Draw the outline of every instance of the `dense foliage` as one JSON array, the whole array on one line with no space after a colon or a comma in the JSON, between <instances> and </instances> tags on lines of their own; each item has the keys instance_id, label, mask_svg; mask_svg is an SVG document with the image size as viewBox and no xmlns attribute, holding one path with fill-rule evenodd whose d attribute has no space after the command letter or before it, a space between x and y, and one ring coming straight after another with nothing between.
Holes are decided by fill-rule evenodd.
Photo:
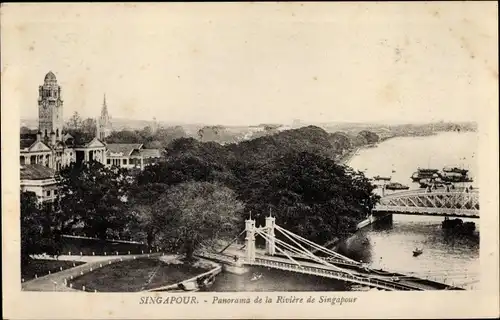
<instances>
[{"instance_id":1,"label":"dense foliage","mask_svg":"<svg viewBox=\"0 0 500 320\"><path fill-rule=\"evenodd\" d=\"M53 210L49 207L38 204L36 193L30 192L21 192L20 196L21 210L20 220L21 228L21 261L25 262L29 260L29 255L46 253L49 254L56 254L58 251L58 237L60 234L57 228L57 216Z\"/></svg>"},{"instance_id":2,"label":"dense foliage","mask_svg":"<svg viewBox=\"0 0 500 320\"><path fill-rule=\"evenodd\" d=\"M106 139L106 143L139 143L143 144L148 148L165 148L170 143L176 139L186 137L187 135L182 127L178 126L165 128L160 128L155 131L149 126L139 130L129 130L113 131Z\"/></svg>"},{"instance_id":3,"label":"dense foliage","mask_svg":"<svg viewBox=\"0 0 500 320\"><path fill-rule=\"evenodd\" d=\"M81 165L73 164L66 168L62 169L56 177L60 190L61 197L58 202L60 207L61 226L62 232L67 232L78 225L82 232L104 239L114 233L118 233L128 220L128 217L124 214L129 186L131 182L125 170L117 168L107 168L97 162L91 162Z\"/></svg>"},{"instance_id":4,"label":"dense foliage","mask_svg":"<svg viewBox=\"0 0 500 320\"><path fill-rule=\"evenodd\" d=\"M115 235L126 235L169 250L179 250L189 256L200 246L211 245L218 239L231 236L243 229L243 222L251 213L259 225L264 223L264 218L271 210L280 225L313 241L321 243L336 237L345 237L352 232L356 224L368 214L378 199L372 192L374 188L363 175L335 162L334 157L351 147L345 135L331 135L317 127L310 126L298 129L285 131L251 140L227 145L181 137L167 144L167 160L149 167L135 175L117 168L107 168L94 162L80 166L73 165L61 171L57 178L62 196L57 203L57 220L50 223L61 232L66 233L77 228L89 234L104 238ZM110 136L111 141L120 138L119 142L141 142L140 134L152 135L152 131L123 132ZM28 215L36 213L26 202L22 210ZM363 139L372 141L373 135L365 135ZM25 228L32 233L33 228Z\"/></svg>"}]
</instances>

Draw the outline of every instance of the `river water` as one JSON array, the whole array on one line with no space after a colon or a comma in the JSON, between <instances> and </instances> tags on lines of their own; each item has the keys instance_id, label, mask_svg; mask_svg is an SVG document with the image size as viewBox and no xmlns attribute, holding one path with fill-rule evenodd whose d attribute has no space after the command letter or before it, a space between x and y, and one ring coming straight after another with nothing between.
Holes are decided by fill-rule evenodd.
<instances>
[{"instance_id":1,"label":"river water","mask_svg":"<svg viewBox=\"0 0 500 320\"><path fill-rule=\"evenodd\" d=\"M477 289L479 285L479 237L459 238L446 236L441 229L442 218L434 217L394 215L392 223L377 224L359 231L347 244L347 252L356 256L372 267L426 277L451 284L459 285L468 289ZM392 181L402 183L417 189L419 184L412 183L410 177L417 167L441 169L445 166L455 166L470 169L470 174L474 179L473 185L478 186L477 167L477 134L469 132L465 133L449 132L426 137L407 137L390 139L381 143L377 147L362 149L350 160L349 166L364 172L369 178L378 175L392 177ZM336 291L349 290L349 285L333 280L259 268L248 274L240 276L227 273L221 273L209 291ZM423 249L424 253L418 257L413 257L412 252L416 247ZM253 273L263 274L259 280L251 281ZM475 228L479 228L479 220L469 220L477 223Z\"/></svg>"}]
</instances>

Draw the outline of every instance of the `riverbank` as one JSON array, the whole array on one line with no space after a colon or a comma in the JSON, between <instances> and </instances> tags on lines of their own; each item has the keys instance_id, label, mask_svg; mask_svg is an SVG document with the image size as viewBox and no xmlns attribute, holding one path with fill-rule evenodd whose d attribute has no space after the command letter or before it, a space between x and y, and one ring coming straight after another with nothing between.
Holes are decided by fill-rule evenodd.
<instances>
[{"instance_id":1,"label":"riverbank","mask_svg":"<svg viewBox=\"0 0 500 320\"><path fill-rule=\"evenodd\" d=\"M348 151L343 155L336 160L341 164L346 165L348 165L350 161L358 152L363 147L358 147Z\"/></svg>"}]
</instances>

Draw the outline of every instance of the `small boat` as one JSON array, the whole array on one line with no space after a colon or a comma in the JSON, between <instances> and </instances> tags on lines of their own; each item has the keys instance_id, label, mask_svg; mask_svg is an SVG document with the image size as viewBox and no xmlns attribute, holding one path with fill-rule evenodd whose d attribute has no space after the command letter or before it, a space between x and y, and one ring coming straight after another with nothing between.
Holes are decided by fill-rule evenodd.
<instances>
[{"instance_id":1,"label":"small boat","mask_svg":"<svg viewBox=\"0 0 500 320\"><path fill-rule=\"evenodd\" d=\"M467 175L467 174L469 170L465 169L463 169L456 167L444 167L442 171L444 172L453 173L457 173L463 175Z\"/></svg>"},{"instance_id":2,"label":"small boat","mask_svg":"<svg viewBox=\"0 0 500 320\"><path fill-rule=\"evenodd\" d=\"M261 277L262 279L262 274L254 274L251 279L251 281L256 281L260 279Z\"/></svg>"},{"instance_id":3,"label":"small boat","mask_svg":"<svg viewBox=\"0 0 500 320\"><path fill-rule=\"evenodd\" d=\"M193 281L189 282L179 283L178 288L179 289L183 291L199 291L199 288L197 284Z\"/></svg>"},{"instance_id":4,"label":"small boat","mask_svg":"<svg viewBox=\"0 0 500 320\"><path fill-rule=\"evenodd\" d=\"M377 175L378 176L374 176L373 179L376 180L390 181L391 179L391 177L385 177Z\"/></svg>"},{"instance_id":5,"label":"small boat","mask_svg":"<svg viewBox=\"0 0 500 320\"><path fill-rule=\"evenodd\" d=\"M430 178L434 178L439 177L439 170L437 169L429 169L417 168L417 171L413 173L411 177L412 181L417 182L418 182L422 179Z\"/></svg>"},{"instance_id":6,"label":"small boat","mask_svg":"<svg viewBox=\"0 0 500 320\"><path fill-rule=\"evenodd\" d=\"M418 248L413 251L413 256L415 257L420 255L424 252L423 251L422 249L418 249Z\"/></svg>"},{"instance_id":7,"label":"small boat","mask_svg":"<svg viewBox=\"0 0 500 320\"><path fill-rule=\"evenodd\" d=\"M404 185L400 183L394 182L395 183L390 183L385 186L385 189L390 190L408 190L409 188L409 186Z\"/></svg>"}]
</instances>

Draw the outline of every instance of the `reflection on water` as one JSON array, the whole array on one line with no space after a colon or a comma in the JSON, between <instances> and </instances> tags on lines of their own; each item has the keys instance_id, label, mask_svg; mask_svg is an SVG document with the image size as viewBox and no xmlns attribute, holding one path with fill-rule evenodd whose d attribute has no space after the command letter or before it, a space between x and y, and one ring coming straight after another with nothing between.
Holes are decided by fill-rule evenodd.
<instances>
[{"instance_id":1,"label":"reflection on water","mask_svg":"<svg viewBox=\"0 0 500 320\"><path fill-rule=\"evenodd\" d=\"M355 254L360 256L373 267L380 268L406 273L413 273L423 277L428 276L447 283L462 284L467 288L478 288L479 272L479 237L467 237L446 236L441 227L442 218L437 217L394 215L392 225L372 226L361 231L351 245ZM473 186L477 187L479 183L477 160L478 134L471 132L462 133L448 132L429 137L399 138L391 139L379 144L377 148L362 149L348 164L355 169L364 171L369 178L377 175L392 176L392 181L403 183L413 188L419 188L418 184L411 181L410 176L418 167L441 169L446 166L456 166L470 170L469 175L474 178ZM412 252L416 248L423 248L423 254L414 258ZM476 223L476 230L479 230L479 219L464 219L464 222L471 221ZM364 237L370 241L363 248L360 244Z\"/></svg>"},{"instance_id":2,"label":"reflection on water","mask_svg":"<svg viewBox=\"0 0 500 320\"><path fill-rule=\"evenodd\" d=\"M237 275L224 272L217 276L215 283L207 290L214 292L262 292L285 291L345 291L349 290L349 286L343 282L332 279L299 274L291 272L259 267L252 267L251 271L243 275ZM257 280L252 280L255 274L263 275Z\"/></svg>"},{"instance_id":3,"label":"reflection on water","mask_svg":"<svg viewBox=\"0 0 500 320\"><path fill-rule=\"evenodd\" d=\"M469 284L464 286L468 288L477 288L479 277L479 238L475 236L464 237L448 236L441 228L442 218L417 216L394 215L392 225L386 223L369 227L359 232L349 243L350 250L355 251L357 256L372 267L408 274L413 274L423 278L427 277L451 284ZM417 257L412 256L415 248L423 249L423 254ZM364 242L365 237L370 241Z\"/></svg>"},{"instance_id":4,"label":"reflection on water","mask_svg":"<svg viewBox=\"0 0 500 320\"><path fill-rule=\"evenodd\" d=\"M460 285L469 289L479 289L479 237L460 238L446 236L441 227L442 218L436 217L394 215L392 224L378 224L362 230L346 243L348 253L376 268L426 277L451 284ZM441 169L445 166L456 166L469 169L474 181L473 185L478 186L476 150L478 137L476 133L460 133L450 132L428 137L411 137L390 139L373 148L361 150L358 155L354 156L349 165L355 169L365 171L367 176L372 177L376 175L392 176L392 180L418 189L418 184L412 183L410 177L417 167ZM349 290L349 286L339 281L287 272L262 268L254 268L251 273L242 276L225 273L220 274L210 291L334 291ZM251 281L252 272L262 273L263 277L256 281ZM414 258L412 252L416 248L423 249L423 254ZM476 223L476 230L479 230L479 220L469 220Z\"/></svg>"}]
</instances>

